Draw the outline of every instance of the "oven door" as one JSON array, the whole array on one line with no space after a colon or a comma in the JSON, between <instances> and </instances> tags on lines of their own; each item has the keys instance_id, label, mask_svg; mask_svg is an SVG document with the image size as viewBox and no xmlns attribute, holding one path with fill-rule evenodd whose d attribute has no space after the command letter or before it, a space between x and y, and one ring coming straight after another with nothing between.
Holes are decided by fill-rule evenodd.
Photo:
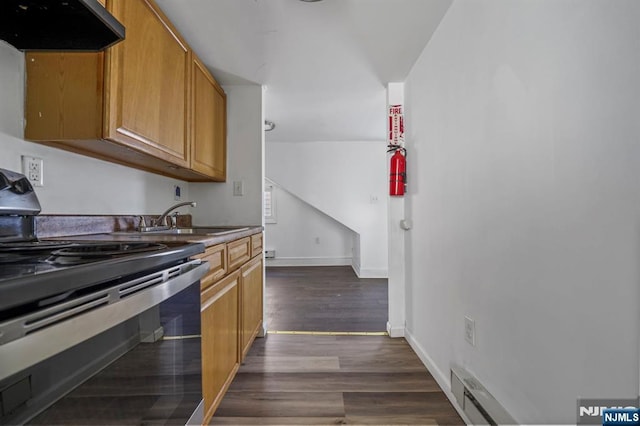
<instances>
[{"instance_id":1,"label":"oven door","mask_svg":"<svg viewBox=\"0 0 640 426\"><path fill-rule=\"evenodd\" d=\"M0 339L11 340L0 345L0 381L85 341L130 319L160 304L198 281L209 270L209 264L200 260L193 260L186 263L157 272L149 276L133 280L82 298L63 303L37 313L1 324ZM15 333L22 334L18 338L12 337Z\"/></svg>"}]
</instances>

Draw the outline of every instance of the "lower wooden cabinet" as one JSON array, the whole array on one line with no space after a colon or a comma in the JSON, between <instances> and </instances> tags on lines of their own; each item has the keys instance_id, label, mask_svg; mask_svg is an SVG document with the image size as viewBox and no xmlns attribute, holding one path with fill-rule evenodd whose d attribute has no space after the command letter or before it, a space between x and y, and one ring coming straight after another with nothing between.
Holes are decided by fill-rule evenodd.
<instances>
[{"instance_id":1,"label":"lower wooden cabinet","mask_svg":"<svg viewBox=\"0 0 640 426\"><path fill-rule=\"evenodd\" d=\"M263 264L261 247L252 253L256 255L252 258L251 239L246 237L241 239L208 248L200 258L209 261L211 268L209 272L201 281L201 324L202 346L202 382L204 405L204 415L203 424L209 423L255 338L261 331L263 320Z\"/></svg>"},{"instance_id":2,"label":"lower wooden cabinet","mask_svg":"<svg viewBox=\"0 0 640 426\"><path fill-rule=\"evenodd\" d=\"M204 425L208 423L234 377L239 365L239 317L238 313L239 305L240 272L236 271L224 278L201 293L202 376L202 387L204 403Z\"/></svg>"},{"instance_id":3,"label":"lower wooden cabinet","mask_svg":"<svg viewBox=\"0 0 640 426\"><path fill-rule=\"evenodd\" d=\"M253 341L260 331L262 326L263 312L263 265L262 256L257 256L245 264L241 269L240 295L241 305L240 311L241 321L241 331L240 335L241 347L241 360L243 360Z\"/></svg>"}]
</instances>

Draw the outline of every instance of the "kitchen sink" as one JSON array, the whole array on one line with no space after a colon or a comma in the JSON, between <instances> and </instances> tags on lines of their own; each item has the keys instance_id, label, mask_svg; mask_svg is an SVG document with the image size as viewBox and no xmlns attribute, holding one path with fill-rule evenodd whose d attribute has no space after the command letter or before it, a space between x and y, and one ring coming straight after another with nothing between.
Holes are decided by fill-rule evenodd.
<instances>
[{"instance_id":1,"label":"kitchen sink","mask_svg":"<svg viewBox=\"0 0 640 426\"><path fill-rule=\"evenodd\" d=\"M153 234L168 234L172 235L179 234L206 235L223 235L236 232L243 231L249 229L248 227L233 228L223 227L193 227L189 228L177 228L166 230L150 232Z\"/></svg>"},{"instance_id":2,"label":"kitchen sink","mask_svg":"<svg viewBox=\"0 0 640 426\"><path fill-rule=\"evenodd\" d=\"M151 235L189 235L212 236L219 236L241 231L248 230L250 227L189 227L185 228L175 228L162 230L142 232L138 231L112 232L111 235L126 235L130 236L137 235L135 236Z\"/></svg>"}]
</instances>

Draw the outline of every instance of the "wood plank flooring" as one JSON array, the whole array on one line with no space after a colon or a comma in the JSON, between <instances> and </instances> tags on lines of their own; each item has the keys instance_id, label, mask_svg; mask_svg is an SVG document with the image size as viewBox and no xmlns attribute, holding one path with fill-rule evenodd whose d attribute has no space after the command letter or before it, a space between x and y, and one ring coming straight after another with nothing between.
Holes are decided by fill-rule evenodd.
<instances>
[{"instance_id":1,"label":"wood plank flooring","mask_svg":"<svg viewBox=\"0 0 640 426\"><path fill-rule=\"evenodd\" d=\"M391 339L385 336L346 336L269 334L266 338L256 340L211 422L214 425L237 424L291 425L372 424L401 425L464 424L435 381L404 339ZM267 268L266 295L267 326L271 330L310 331L337 331L372 332L385 330L387 319L387 280L359 280L350 267L296 267L292 268Z\"/></svg>"},{"instance_id":2,"label":"wood plank flooring","mask_svg":"<svg viewBox=\"0 0 640 426\"><path fill-rule=\"evenodd\" d=\"M385 331L388 317L388 292L386 279L359 279L349 265L335 267L274 267L266 269L266 316L268 330L379 332Z\"/></svg>"},{"instance_id":3,"label":"wood plank flooring","mask_svg":"<svg viewBox=\"0 0 640 426\"><path fill-rule=\"evenodd\" d=\"M256 340L211 422L212 425L238 424L247 425L256 424L277 425L383 424L387 425L414 424L464 424L440 388L404 339L393 339L383 336L345 336L273 335Z\"/></svg>"}]
</instances>

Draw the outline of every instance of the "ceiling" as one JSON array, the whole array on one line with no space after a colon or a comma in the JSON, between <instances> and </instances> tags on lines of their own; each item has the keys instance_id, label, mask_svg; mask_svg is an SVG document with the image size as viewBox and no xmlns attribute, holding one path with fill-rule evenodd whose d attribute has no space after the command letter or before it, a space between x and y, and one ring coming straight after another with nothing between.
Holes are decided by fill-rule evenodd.
<instances>
[{"instance_id":1,"label":"ceiling","mask_svg":"<svg viewBox=\"0 0 640 426\"><path fill-rule=\"evenodd\" d=\"M384 140L386 128L386 83L396 81L403 81L448 9L452 0L326 0L310 3L294 0L155 0L222 85L257 84L265 86L265 118L276 123L276 129L266 133L266 140L283 142Z\"/></svg>"}]
</instances>

